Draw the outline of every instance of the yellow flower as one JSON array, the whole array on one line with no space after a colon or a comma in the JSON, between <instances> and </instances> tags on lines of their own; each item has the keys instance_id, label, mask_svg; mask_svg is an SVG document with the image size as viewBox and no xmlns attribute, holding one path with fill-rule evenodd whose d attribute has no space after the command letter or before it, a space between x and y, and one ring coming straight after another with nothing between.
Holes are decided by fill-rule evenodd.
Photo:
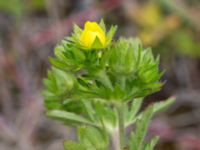
<instances>
[{"instance_id":1,"label":"yellow flower","mask_svg":"<svg viewBox=\"0 0 200 150\"><path fill-rule=\"evenodd\" d=\"M81 34L80 37L80 41L83 46L90 49L95 48L105 48L107 44L106 41L106 35L104 30L95 22L93 22L87 21L85 24L84 29Z\"/></svg>"}]
</instances>

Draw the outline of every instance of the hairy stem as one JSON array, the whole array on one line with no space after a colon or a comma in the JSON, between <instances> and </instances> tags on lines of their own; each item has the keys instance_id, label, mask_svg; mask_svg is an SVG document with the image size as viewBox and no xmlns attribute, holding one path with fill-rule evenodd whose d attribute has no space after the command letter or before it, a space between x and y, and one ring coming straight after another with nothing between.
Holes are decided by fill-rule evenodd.
<instances>
[{"instance_id":1,"label":"hairy stem","mask_svg":"<svg viewBox=\"0 0 200 150\"><path fill-rule=\"evenodd\" d=\"M124 110L123 103L122 105L118 105L116 109L117 109L118 115L118 121L119 135L120 146L121 150L124 150L125 146L125 142L126 144L125 139L125 133L124 118Z\"/></svg>"}]
</instances>

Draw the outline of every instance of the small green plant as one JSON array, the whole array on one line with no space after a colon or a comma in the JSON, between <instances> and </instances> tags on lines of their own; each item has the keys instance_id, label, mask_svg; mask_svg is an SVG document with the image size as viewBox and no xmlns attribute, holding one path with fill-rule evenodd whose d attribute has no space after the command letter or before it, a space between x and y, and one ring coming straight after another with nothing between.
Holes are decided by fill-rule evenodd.
<instances>
[{"instance_id":1,"label":"small green plant","mask_svg":"<svg viewBox=\"0 0 200 150\"><path fill-rule=\"evenodd\" d=\"M43 93L48 116L61 121L67 125L75 126L77 129L77 141L64 141L65 150L108 150L112 148L115 150L153 150L154 147L158 140L157 136L153 137L149 142L145 140L149 123L154 114L166 108L174 102L174 97L162 102L158 102L153 104L141 112L140 110L144 97L152 93L159 91L163 84L160 80L163 73L159 71L159 57L154 58L150 48L144 49L138 39L127 39L121 38L117 41L112 40L117 27L113 25L107 33L103 19L99 24L95 22L86 22L83 30L76 25L74 27L74 32L70 37L66 37L55 49L55 58L50 58L51 68L48 72L48 77L44 81L45 89ZM134 131L126 137L125 132L126 128L135 123Z\"/></svg>"}]
</instances>

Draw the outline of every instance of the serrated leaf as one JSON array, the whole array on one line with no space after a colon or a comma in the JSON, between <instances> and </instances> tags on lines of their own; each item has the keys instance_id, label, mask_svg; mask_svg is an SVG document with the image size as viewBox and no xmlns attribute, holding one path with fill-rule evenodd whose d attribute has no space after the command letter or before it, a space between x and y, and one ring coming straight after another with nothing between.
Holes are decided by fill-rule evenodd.
<instances>
[{"instance_id":1,"label":"serrated leaf","mask_svg":"<svg viewBox=\"0 0 200 150\"><path fill-rule=\"evenodd\" d=\"M176 99L174 98L176 97L172 97L166 100L161 102L157 102L153 104L153 115L161 111L164 111L166 109L175 102ZM131 124L136 123L134 122L138 119L141 119L142 118L142 114L140 114L136 117L132 120L132 121L127 124L127 126Z\"/></svg>"},{"instance_id":2,"label":"serrated leaf","mask_svg":"<svg viewBox=\"0 0 200 150\"><path fill-rule=\"evenodd\" d=\"M160 102L158 102L154 103L154 113L157 113L166 109L174 103L176 99L175 97L170 97L172 98L168 98L167 100Z\"/></svg>"},{"instance_id":3,"label":"serrated leaf","mask_svg":"<svg viewBox=\"0 0 200 150\"><path fill-rule=\"evenodd\" d=\"M144 144L143 146L144 139L146 135L148 126L150 121L153 114L153 110L154 110L153 106L151 106L146 110L144 110L146 111L142 113L141 117L136 123L136 128L134 133L133 131L130 137L129 146L130 146L130 150L143 150L143 148Z\"/></svg>"},{"instance_id":4,"label":"serrated leaf","mask_svg":"<svg viewBox=\"0 0 200 150\"><path fill-rule=\"evenodd\" d=\"M73 123L71 124L76 123L78 124L82 125L80 124L85 124L93 126L95 126L95 124L86 119L87 118L81 117L81 116L74 113L64 111L58 110L51 110L53 111L49 111L45 114L49 117L57 119L63 121L65 123L70 123L68 124Z\"/></svg>"},{"instance_id":5,"label":"serrated leaf","mask_svg":"<svg viewBox=\"0 0 200 150\"><path fill-rule=\"evenodd\" d=\"M136 115L138 112L140 108L142 103L142 99L140 98L136 99L134 99L130 107L131 108L126 108L125 111L125 124L126 126L130 125L131 122L135 119ZM128 107L130 106L125 106Z\"/></svg>"}]
</instances>

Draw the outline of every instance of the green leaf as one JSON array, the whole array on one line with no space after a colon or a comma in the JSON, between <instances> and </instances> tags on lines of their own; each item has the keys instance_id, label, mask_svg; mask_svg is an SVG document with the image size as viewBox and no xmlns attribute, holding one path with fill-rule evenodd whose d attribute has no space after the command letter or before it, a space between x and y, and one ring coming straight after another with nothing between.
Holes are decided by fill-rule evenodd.
<instances>
[{"instance_id":1,"label":"green leaf","mask_svg":"<svg viewBox=\"0 0 200 150\"><path fill-rule=\"evenodd\" d=\"M76 35L80 35L82 32L82 30L78 25L74 24L74 32Z\"/></svg>"},{"instance_id":2,"label":"green leaf","mask_svg":"<svg viewBox=\"0 0 200 150\"><path fill-rule=\"evenodd\" d=\"M47 89L51 92L55 91L56 90L56 86L53 81L48 79L44 79L43 82L43 83Z\"/></svg>"},{"instance_id":3,"label":"green leaf","mask_svg":"<svg viewBox=\"0 0 200 150\"><path fill-rule=\"evenodd\" d=\"M66 58L63 53L65 51L63 46L61 45L60 45L56 47L54 51L55 56L59 59L63 61L63 60L67 59Z\"/></svg>"},{"instance_id":4,"label":"green leaf","mask_svg":"<svg viewBox=\"0 0 200 150\"><path fill-rule=\"evenodd\" d=\"M130 107L130 108L123 109L125 110L125 114L124 112L125 116L125 126L129 126L132 121L135 120L136 116L136 115L138 112L141 106L142 102L142 98L137 98L139 99L134 99ZM126 104L126 107L129 107L129 105L127 106Z\"/></svg>"},{"instance_id":5,"label":"green leaf","mask_svg":"<svg viewBox=\"0 0 200 150\"><path fill-rule=\"evenodd\" d=\"M102 28L105 33L106 31L106 27L103 19L101 19L100 24L99 24L101 28Z\"/></svg>"},{"instance_id":6,"label":"green leaf","mask_svg":"<svg viewBox=\"0 0 200 150\"><path fill-rule=\"evenodd\" d=\"M73 124L74 123L79 125L84 124L90 125L92 126L96 126L96 125L83 117L80 116L74 113L64 111L58 110L51 110L53 111L49 111L45 114L49 117L57 119L63 121L63 122L69 124L67 123L71 124L69 123Z\"/></svg>"},{"instance_id":7,"label":"green leaf","mask_svg":"<svg viewBox=\"0 0 200 150\"><path fill-rule=\"evenodd\" d=\"M73 86L74 88L75 79L73 75L65 72L61 70L54 68L52 68L53 71L55 75L57 87L59 88L60 92L67 90L68 91L72 90Z\"/></svg>"},{"instance_id":8,"label":"green leaf","mask_svg":"<svg viewBox=\"0 0 200 150\"><path fill-rule=\"evenodd\" d=\"M101 49L103 46L99 38L98 39L97 35L91 47L94 49Z\"/></svg>"},{"instance_id":9,"label":"green leaf","mask_svg":"<svg viewBox=\"0 0 200 150\"><path fill-rule=\"evenodd\" d=\"M49 62L54 66L57 68L63 69L67 69L67 67L68 67L66 63L62 62L63 61L53 58L49 58Z\"/></svg>"},{"instance_id":10,"label":"green leaf","mask_svg":"<svg viewBox=\"0 0 200 150\"><path fill-rule=\"evenodd\" d=\"M157 136L153 137L153 139L150 139L152 140L148 143L146 145L144 150L153 150L159 139L159 138L160 137Z\"/></svg>"},{"instance_id":11,"label":"green leaf","mask_svg":"<svg viewBox=\"0 0 200 150\"><path fill-rule=\"evenodd\" d=\"M105 87L111 90L113 90L113 86L110 80L108 75L103 71L101 73L100 71L97 75L97 80L101 82Z\"/></svg>"},{"instance_id":12,"label":"green leaf","mask_svg":"<svg viewBox=\"0 0 200 150\"><path fill-rule=\"evenodd\" d=\"M65 140L64 145L65 150L86 150L83 145L80 144L73 141L66 141Z\"/></svg>"},{"instance_id":13,"label":"green leaf","mask_svg":"<svg viewBox=\"0 0 200 150\"><path fill-rule=\"evenodd\" d=\"M125 58L126 58L125 61L125 66L124 67L126 68L126 72L128 73L132 73L135 69L136 68L135 63L133 60L134 60L134 52L132 48L133 47L130 47L127 52Z\"/></svg>"},{"instance_id":14,"label":"green leaf","mask_svg":"<svg viewBox=\"0 0 200 150\"><path fill-rule=\"evenodd\" d=\"M95 110L92 105L92 102L87 100L82 100L82 104L83 103L88 116L89 116L90 119L94 122L98 121L97 120L96 115L95 117L96 113Z\"/></svg>"},{"instance_id":15,"label":"green leaf","mask_svg":"<svg viewBox=\"0 0 200 150\"><path fill-rule=\"evenodd\" d=\"M64 144L65 150L108 150L109 143L109 139L107 133L106 134L104 130L97 129L93 127L87 126L83 126L78 129L78 133L79 143L72 141L65 141Z\"/></svg>"},{"instance_id":16,"label":"green leaf","mask_svg":"<svg viewBox=\"0 0 200 150\"><path fill-rule=\"evenodd\" d=\"M117 125L117 118L116 111L115 111L110 107L109 106L109 105L104 104L100 102L97 102L94 104L96 112L96 116L99 120L99 121L103 127L105 127L107 131L112 132L114 129L115 131L115 129Z\"/></svg>"},{"instance_id":17,"label":"green leaf","mask_svg":"<svg viewBox=\"0 0 200 150\"><path fill-rule=\"evenodd\" d=\"M157 102L153 104L153 116L156 112L157 113L161 111L164 111L166 109L175 102L175 97L172 97L166 100L161 102ZM142 118L142 114L139 114L139 115L135 117L131 120L129 121L131 122L126 123L126 126L129 126L131 124L136 123L134 122L138 119L141 119Z\"/></svg>"},{"instance_id":18,"label":"green leaf","mask_svg":"<svg viewBox=\"0 0 200 150\"><path fill-rule=\"evenodd\" d=\"M142 113L141 117L136 123L136 127L135 132L132 132L130 138L129 144L130 148L130 150L143 150L143 148L144 144L143 146L144 139L146 135L148 126L150 121L153 114L154 107L152 106L151 106L146 110L144 110L146 111Z\"/></svg>"},{"instance_id":19,"label":"green leaf","mask_svg":"<svg viewBox=\"0 0 200 150\"><path fill-rule=\"evenodd\" d=\"M107 66L112 52L112 51L108 49L107 49L103 52L100 62L100 66L104 69L106 66L106 64Z\"/></svg>"},{"instance_id":20,"label":"green leaf","mask_svg":"<svg viewBox=\"0 0 200 150\"><path fill-rule=\"evenodd\" d=\"M45 103L44 104L46 108L51 110L52 109L61 109L62 108L62 104L57 100L55 100L45 99Z\"/></svg>"},{"instance_id":21,"label":"green leaf","mask_svg":"<svg viewBox=\"0 0 200 150\"><path fill-rule=\"evenodd\" d=\"M153 105L154 109L154 113L157 113L166 109L174 103L176 99L175 97L170 97L172 98L168 98L167 100L160 102L158 102L154 103L154 107Z\"/></svg>"},{"instance_id":22,"label":"green leaf","mask_svg":"<svg viewBox=\"0 0 200 150\"><path fill-rule=\"evenodd\" d=\"M96 129L96 128L85 126L87 127L83 127L79 128L78 133L80 142L88 149L86 150L108 150L108 145L109 143L107 133L106 135L105 131Z\"/></svg>"},{"instance_id":23,"label":"green leaf","mask_svg":"<svg viewBox=\"0 0 200 150\"><path fill-rule=\"evenodd\" d=\"M107 42L105 43L109 44L110 44L110 43L112 40L114 35L117 30L117 26L111 26L110 31L109 29L109 33L108 31L106 38L107 36Z\"/></svg>"}]
</instances>

